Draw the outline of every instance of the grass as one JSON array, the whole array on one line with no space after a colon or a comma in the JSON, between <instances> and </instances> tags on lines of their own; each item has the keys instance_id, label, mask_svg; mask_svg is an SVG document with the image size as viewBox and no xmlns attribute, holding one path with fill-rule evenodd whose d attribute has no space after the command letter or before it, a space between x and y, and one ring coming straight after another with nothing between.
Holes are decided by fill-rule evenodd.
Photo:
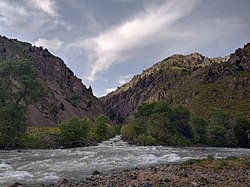
<instances>
[{"instance_id":1,"label":"grass","mask_svg":"<svg viewBox=\"0 0 250 187\"><path fill-rule=\"evenodd\" d=\"M27 148L40 149L54 148L55 146L58 142L56 141L59 135L59 129L54 127L29 127L25 136L22 141L23 147Z\"/></svg>"},{"instance_id":2,"label":"grass","mask_svg":"<svg viewBox=\"0 0 250 187\"><path fill-rule=\"evenodd\" d=\"M250 119L250 103L247 98L249 98L245 94L243 95L238 93L238 90L233 90L228 87L233 78L234 77L228 77L227 79L221 80L211 83L201 84L198 88L198 90L201 90L201 94L200 94L195 98L190 106L190 111L192 114L200 116L206 119L208 119L209 115L214 112L221 111L223 111L235 117L243 117L249 119Z\"/></svg>"},{"instance_id":3,"label":"grass","mask_svg":"<svg viewBox=\"0 0 250 187\"><path fill-rule=\"evenodd\" d=\"M189 69L185 68L176 66L173 66L168 69L171 71L186 71Z\"/></svg>"},{"instance_id":4,"label":"grass","mask_svg":"<svg viewBox=\"0 0 250 187\"><path fill-rule=\"evenodd\" d=\"M250 167L250 157L243 158L231 157L226 158L222 159L216 159L210 156L206 157L208 158L198 159L194 159L188 160L182 163L181 166L183 168L188 168L190 167L198 169L204 168L208 168L212 170L214 172L218 172L225 169L236 168L237 168L241 167L246 168Z\"/></svg>"}]
</instances>

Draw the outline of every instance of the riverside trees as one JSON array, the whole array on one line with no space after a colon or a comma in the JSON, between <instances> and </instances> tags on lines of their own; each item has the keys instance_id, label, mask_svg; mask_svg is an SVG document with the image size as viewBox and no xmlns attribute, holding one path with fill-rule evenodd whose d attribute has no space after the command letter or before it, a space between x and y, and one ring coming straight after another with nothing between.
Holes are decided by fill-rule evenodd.
<instances>
[{"instance_id":1,"label":"riverside trees","mask_svg":"<svg viewBox=\"0 0 250 187\"><path fill-rule=\"evenodd\" d=\"M22 137L26 131L26 117L25 117L28 106L42 98L45 88L41 81L38 80L36 73L33 69L31 63L26 60L22 60L18 61L8 61L0 62L0 148L13 147L17 147L19 144Z\"/></svg>"},{"instance_id":2,"label":"riverside trees","mask_svg":"<svg viewBox=\"0 0 250 187\"><path fill-rule=\"evenodd\" d=\"M199 117L191 116L188 109L180 106L174 106L170 107L167 103L161 101L152 103L142 104L134 115L134 118L122 126L121 131L122 138L132 143L143 145L152 145L156 144L165 145L187 145L194 144L214 146L232 146L249 147L250 124L247 120L239 119L237 120L222 112L213 113L208 120L203 119Z\"/></svg>"},{"instance_id":3,"label":"riverside trees","mask_svg":"<svg viewBox=\"0 0 250 187\"><path fill-rule=\"evenodd\" d=\"M114 136L115 136L115 127L108 124L108 120L106 116L102 115L101 115L96 118L96 119L95 123L91 122L88 118L85 118L81 119L75 116L59 124L59 132L60 140L64 147L76 147L88 145L91 141L95 142L99 142L105 140L106 140Z\"/></svg>"}]
</instances>

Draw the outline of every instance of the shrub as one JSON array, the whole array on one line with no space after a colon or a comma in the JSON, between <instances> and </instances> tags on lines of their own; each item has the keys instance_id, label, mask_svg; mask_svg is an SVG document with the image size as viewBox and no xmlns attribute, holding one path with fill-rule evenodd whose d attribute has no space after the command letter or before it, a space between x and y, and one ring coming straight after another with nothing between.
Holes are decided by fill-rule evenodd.
<instances>
[{"instance_id":1,"label":"shrub","mask_svg":"<svg viewBox=\"0 0 250 187\"><path fill-rule=\"evenodd\" d=\"M191 141L185 137L184 137L179 134L175 135L174 135L169 138L166 143L167 145L176 146L187 146L191 144Z\"/></svg>"},{"instance_id":2,"label":"shrub","mask_svg":"<svg viewBox=\"0 0 250 187\"><path fill-rule=\"evenodd\" d=\"M134 139L134 143L138 144L139 145L145 145L143 146L148 145L155 145L156 143L156 139L151 136L148 136L144 134L141 134L135 138Z\"/></svg>"},{"instance_id":3,"label":"shrub","mask_svg":"<svg viewBox=\"0 0 250 187\"><path fill-rule=\"evenodd\" d=\"M123 139L128 141L131 142L133 142L130 140L134 140L133 139L136 135L135 128L134 130L134 125L130 124L124 124L121 128L120 133Z\"/></svg>"},{"instance_id":4,"label":"shrub","mask_svg":"<svg viewBox=\"0 0 250 187\"><path fill-rule=\"evenodd\" d=\"M82 120L77 117L74 117L70 119L63 122L59 125L60 135L61 140L64 145L68 147L74 147L83 145L87 145L86 144L88 140L89 130L89 122L86 118Z\"/></svg>"},{"instance_id":5,"label":"shrub","mask_svg":"<svg viewBox=\"0 0 250 187\"><path fill-rule=\"evenodd\" d=\"M98 141L102 141L108 139L110 137L109 134L108 120L106 116L102 115L101 115L97 117L94 129L93 130L93 135L92 133L93 138L97 140Z\"/></svg>"}]
</instances>

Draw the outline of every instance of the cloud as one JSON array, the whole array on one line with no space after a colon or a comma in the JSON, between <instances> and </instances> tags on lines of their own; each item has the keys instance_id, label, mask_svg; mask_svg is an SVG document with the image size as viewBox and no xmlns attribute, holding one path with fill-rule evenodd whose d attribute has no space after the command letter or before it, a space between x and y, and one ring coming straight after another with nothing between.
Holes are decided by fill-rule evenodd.
<instances>
[{"instance_id":1,"label":"cloud","mask_svg":"<svg viewBox=\"0 0 250 187\"><path fill-rule=\"evenodd\" d=\"M120 63L128 59L133 57L135 54L135 50L143 48L153 44L160 41L167 39L172 36L167 37L161 34L162 31L166 32L171 26L175 22L191 13L192 11L197 5L199 1L195 0L185 0L179 1L172 0L168 1L163 1L159 4L147 4L144 11L132 19L125 22L121 24L116 27L106 31L93 38L89 38L83 41L80 41L73 44L70 46L82 48L88 51L91 61L95 61L91 68L89 76L87 78L92 81L96 79L97 73L107 70L112 65L116 63Z\"/></svg>"},{"instance_id":2,"label":"cloud","mask_svg":"<svg viewBox=\"0 0 250 187\"><path fill-rule=\"evenodd\" d=\"M46 0L40 1L36 0L24 1L12 1L4 0L0 2L0 24L4 27L0 27L0 31L10 32L16 33L22 35L26 34L30 36L30 33L32 33L31 37L32 36L39 33L43 34L57 26L55 21L62 23L59 16L57 16L57 8L55 3L51 0ZM55 17L60 20L51 19L51 15ZM26 32L21 32L20 30L24 31Z\"/></svg>"},{"instance_id":3,"label":"cloud","mask_svg":"<svg viewBox=\"0 0 250 187\"><path fill-rule=\"evenodd\" d=\"M49 49L56 51L60 49L62 47L63 43L62 41L57 38L51 39L53 40L41 39L42 38L38 39L35 43L34 41L34 45L38 46L42 46Z\"/></svg>"},{"instance_id":4,"label":"cloud","mask_svg":"<svg viewBox=\"0 0 250 187\"><path fill-rule=\"evenodd\" d=\"M106 90L106 94L107 94L116 90L116 88L107 88Z\"/></svg>"},{"instance_id":5,"label":"cloud","mask_svg":"<svg viewBox=\"0 0 250 187\"><path fill-rule=\"evenodd\" d=\"M133 75L132 74L128 74L130 75L120 76L117 82L119 85L122 85L126 83L131 79Z\"/></svg>"},{"instance_id":6,"label":"cloud","mask_svg":"<svg viewBox=\"0 0 250 187\"><path fill-rule=\"evenodd\" d=\"M28 12L26 8L21 6L18 6L18 4L10 4L6 2L2 1L0 3L0 11L1 11L0 13L3 15L8 15L8 13L10 14L14 14L22 16L24 16L28 15Z\"/></svg>"},{"instance_id":7,"label":"cloud","mask_svg":"<svg viewBox=\"0 0 250 187\"><path fill-rule=\"evenodd\" d=\"M57 14L57 12L55 4L53 0L31 0L31 1L34 5L37 8L53 16L56 16Z\"/></svg>"},{"instance_id":8,"label":"cloud","mask_svg":"<svg viewBox=\"0 0 250 187\"><path fill-rule=\"evenodd\" d=\"M28 11L25 7L19 6L16 4L10 4L6 2L2 1L0 3L0 14L1 14L0 18L1 22L0 23L4 25L5 26L9 26L13 25L15 21L13 20L16 20L16 23L22 19L19 19L28 15Z\"/></svg>"}]
</instances>

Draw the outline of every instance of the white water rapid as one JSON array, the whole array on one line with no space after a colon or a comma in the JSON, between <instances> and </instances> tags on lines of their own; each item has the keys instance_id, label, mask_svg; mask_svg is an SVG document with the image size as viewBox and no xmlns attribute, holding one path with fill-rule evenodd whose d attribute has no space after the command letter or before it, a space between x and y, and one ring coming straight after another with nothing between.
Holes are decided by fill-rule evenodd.
<instances>
[{"instance_id":1,"label":"white water rapid","mask_svg":"<svg viewBox=\"0 0 250 187\"><path fill-rule=\"evenodd\" d=\"M220 158L224 157L233 156L241 157L242 156L250 156L250 149L230 148L226 148L182 147L181 148L175 147L151 146L137 146L129 145L125 142L123 142L119 136L117 136L96 146L68 149L42 150L0 151L0 186L7 186L15 182L19 182L22 184L28 184L34 186L40 184L55 183L55 182L64 178L71 179L80 179L89 176L95 170L105 173L118 170L129 169L137 167L144 167L164 163L172 163L181 162L193 158L201 158L210 155Z\"/></svg>"}]
</instances>

